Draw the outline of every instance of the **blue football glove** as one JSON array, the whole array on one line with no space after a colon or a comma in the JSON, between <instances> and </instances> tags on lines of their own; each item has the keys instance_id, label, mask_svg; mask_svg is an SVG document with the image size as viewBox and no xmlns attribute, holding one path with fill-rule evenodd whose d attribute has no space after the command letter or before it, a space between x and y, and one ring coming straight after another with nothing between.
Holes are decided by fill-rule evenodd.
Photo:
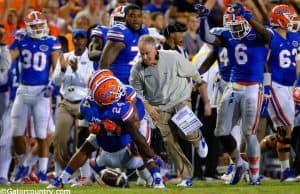
<instances>
[{"instance_id":1,"label":"blue football glove","mask_svg":"<svg viewBox=\"0 0 300 194\"><path fill-rule=\"evenodd\" d=\"M250 20L252 17L252 13L249 11L245 10L243 6L241 5L243 4L237 3L233 5L232 4L233 11L234 9L234 14L238 15L236 16L241 16L245 18L246 20Z\"/></svg>"},{"instance_id":2,"label":"blue football glove","mask_svg":"<svg viewBox=\"0 0 300 194\"><path fill-rule=\"evenodd\" d=\"M206 18L210 13L210 11L203 5L199 3L200 4L195 4L194 8L197 12L198 17L201 18Z\"/></svg>"}]
</instances>

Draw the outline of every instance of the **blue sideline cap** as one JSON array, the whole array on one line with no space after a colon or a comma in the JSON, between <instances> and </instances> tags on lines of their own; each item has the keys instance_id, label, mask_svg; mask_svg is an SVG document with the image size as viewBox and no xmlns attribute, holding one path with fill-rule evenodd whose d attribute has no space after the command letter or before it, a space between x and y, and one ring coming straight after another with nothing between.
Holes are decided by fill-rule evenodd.
<instances>
[{"instance_id":1,"label":"blue sideline cap","mask_svg":"<svg viewBox=\"0 0 300 194\"><path fill-rule=\"evenodd\" d=\"M87 31L83 29L74 29L72 32L72 37L75 38L75 37L80 35L85 38L87 38Z\"/></svg>"}]
</instances>

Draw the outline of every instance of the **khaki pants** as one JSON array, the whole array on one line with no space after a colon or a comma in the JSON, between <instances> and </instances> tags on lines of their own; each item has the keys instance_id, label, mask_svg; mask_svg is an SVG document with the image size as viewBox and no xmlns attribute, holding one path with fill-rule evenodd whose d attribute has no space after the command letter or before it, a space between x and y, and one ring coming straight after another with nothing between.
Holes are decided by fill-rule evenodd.
<instances>
[{"instance_id":1,"label":"khaki pants","mask_svg":"<svg viewBox=\"0 0 300 194\"><path fill-rule=\"evenodd\" d=\"M169 110L162 112L160 112L160 117L156 124L160 131L161 132L164 143L166 150L174 164L176 169L179 174L183 179L188 178L192 178L193 176L193 166L183 152L179 144L178 143L178 138L181 138L189 142L197 149L198 149L199 145L200 135L199 131L194 132L188 135L185 135L181 132L179 130L172 122L170 119L176 113L176 109L178 110L179 108L180 107L176 106L177 108L173 108ZM187 104L190 108L192 103L188 100L187 100L183 102L178 106L182 107Z\"/></svg>"},{"instance_id":2,"label":"khaki pants","mask_svg":"<svg viewBox=\"0 0 300 194\"><path fill-rule=\"evenodd\" d=\"M65 167L71 156L68 153L68 146L67 144L70 137L71 130L74 125L75 127L76 115L77 115L79 111L80 103L71 103L64 99L60 102L56 115L56 126L53 143L54 149L54 158L57 163L63 168Z\"/></svg>"}]
</instances>

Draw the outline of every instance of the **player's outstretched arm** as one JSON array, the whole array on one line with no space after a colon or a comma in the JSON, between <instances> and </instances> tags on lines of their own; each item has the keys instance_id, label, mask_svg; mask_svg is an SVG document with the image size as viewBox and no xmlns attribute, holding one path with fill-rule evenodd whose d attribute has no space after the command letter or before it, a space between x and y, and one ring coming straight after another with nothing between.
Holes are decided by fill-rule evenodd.
<instances>
[{"instance_id":1,"label":"player's outstretched arm","mask_svg":"<svg viewBox=\"0 0 300 194\"><path fill-rule=\"evenodd\" d=\"M120 42L115 42L108 40L103 50L103 53L100 60L100 69L109 69L111 64L113 63L121 51L124 49L126 45L124 43Z\"/></svg>"},{"instance_id":2,"label":"player's outstretched arm","mask_svg":"<svg viewBox=\"0 0 300 194\"><path fill-rule=\"evenodd\" d=\"M130 118L126 121L126 125L125 129L130 135L136 145L137 145L138 149L139 152L145 161L146 161L154 157L155 155L155 153L150 147L147 143L145 139L141 134L139 131L140 124L140 120L139 119L136 111L134 111L134 112Z\"/></svg>"},{"instance_id":3,"label":"player's outstretched arm","mask_svg":"<svg viewBox=\"0 0 300 194\"><path fill-rule=\"evenodd\" d=\"M198 16L200 19L200 28L199 30L201 39L206 42L210 44L214 44L221 47L222 43L221 39L217 36L211 33L210 32L210 27L208 23L208 18L210 14L210 10L203 5L201 4L196 4L195 7L194 7L197 12Z\"/></svg>"},{"instance_id":4,"label":"player's outstretched arm","mask_svg":"<svg viewBox=\"0 0 300 194\"><path fill-rule=\"evenodd\" d=\"M90 60L95 61L99 61L100 59L100 58L102 51L103 46L103 42L101 37L93 36L95 37L92 37L90 44L88 46L88 56Z\"/></svg>"}]
</instances>

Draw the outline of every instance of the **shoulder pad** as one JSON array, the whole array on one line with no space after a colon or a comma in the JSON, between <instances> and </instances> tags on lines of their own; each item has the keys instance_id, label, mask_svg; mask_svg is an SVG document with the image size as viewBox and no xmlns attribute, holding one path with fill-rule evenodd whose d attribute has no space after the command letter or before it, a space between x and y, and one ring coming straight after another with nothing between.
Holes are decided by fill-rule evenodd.
<instances>
[{"instance_id":1,"label":"shoulder pad","mask_svg":"<svg viewBox=\"0 0 300 194\"><path fill-rule=\"evenodd\" d=\"M228 29L224 27L215 27L211 29L210 32L212 34L219 36L225 31L228 31Z\"/></svg>"}]
</instances>

